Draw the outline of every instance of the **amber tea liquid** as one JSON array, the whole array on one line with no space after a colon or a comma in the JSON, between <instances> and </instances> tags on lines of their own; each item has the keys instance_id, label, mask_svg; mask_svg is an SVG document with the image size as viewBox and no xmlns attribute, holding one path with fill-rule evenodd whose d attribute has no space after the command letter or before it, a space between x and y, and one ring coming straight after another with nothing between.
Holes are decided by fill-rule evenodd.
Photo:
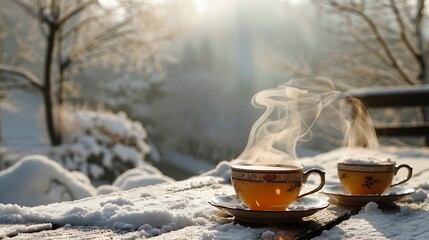
<instances>
[{"instance_id":1,"label":"amber tea liquid","mask_svg":"<svg viewBox=\"0 0 429 240\"><path fill-rule=\"evenodd\" d=\"M394 176L394 172L363 172L345 171L339 169L338 174L343 187L347 190L352 194L358 195L375 194L382 194L385 190L389 188L389 187L392 182Z\"/></svg>"},{"instance_id":2,"label":"amber tea liquid","mask_svg":"<svg viewBox=\"0 0 429 240\"><path fill-rule=\"evenodd\" d=\"M301 168L295 167L281 167L241 165L243 166L236 166L232 176L232 182L235 190L240 199L252 210L285 210L287 206L297 199L301 189L303 172Z\"/></svg>"}]
</instances>

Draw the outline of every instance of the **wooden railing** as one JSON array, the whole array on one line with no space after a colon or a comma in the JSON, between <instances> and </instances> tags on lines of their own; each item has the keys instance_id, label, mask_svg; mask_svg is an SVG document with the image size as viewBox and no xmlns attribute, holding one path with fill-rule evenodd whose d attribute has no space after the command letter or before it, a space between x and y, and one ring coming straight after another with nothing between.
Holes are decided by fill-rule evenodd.
<instances>
[{"instance_id":1,"label":"wooden railing","mask_svg":"<svg viewBox=\"0 0 429 240\"><path fill-rule=\"evenodd\" d=\"M374 126L377 136L424 136L426 146L429 146L429 110L425 108L429 106L429 85L416 85L414 86L377 87L369 88L352 89L345 92L346 98L349 100L355 98L361 101L368 110L372 108L386 108L390 107L394 108L409 107L418 107L424 117L423 120L417 123L401 123L397 124L385 123Z\"/></svg>"}]
</instances>

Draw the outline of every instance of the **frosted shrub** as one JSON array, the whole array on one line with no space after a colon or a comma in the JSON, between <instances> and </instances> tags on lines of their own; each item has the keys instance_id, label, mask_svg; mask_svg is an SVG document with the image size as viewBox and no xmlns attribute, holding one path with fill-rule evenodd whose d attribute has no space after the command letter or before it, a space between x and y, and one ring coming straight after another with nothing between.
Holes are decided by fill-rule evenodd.
<instances>
[{"instance_id":1,"label":"frosted shrub","mask_svg":"<svg viewBox=\"0 0 429 240\"><path fill-rule=\"evenodd\" d=\"M145 142L147 134L141 123L133 121L127 117L125 113L121 112L117 114L105 111L77 110L76 109L64 111L62 115L61 120L64 130L63 132L64 144L54 150L54 158L61 162L64 167L70 170L79 170L89 177L92 181L101 182L111 182L118 176L128 169L133 168L142 163L146 154L150 152L150 146Z\"/></svg>"}]
</instances>

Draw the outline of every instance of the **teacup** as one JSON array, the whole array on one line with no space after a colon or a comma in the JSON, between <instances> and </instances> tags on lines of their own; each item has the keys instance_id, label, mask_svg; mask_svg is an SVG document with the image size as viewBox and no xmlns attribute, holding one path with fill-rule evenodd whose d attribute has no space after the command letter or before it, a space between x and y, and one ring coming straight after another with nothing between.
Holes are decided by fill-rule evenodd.
<instances>
[{"instance_id":1,"label":"teacup","mask_svg":"<svg viewBox=\"0 0 429 240\"><path fill-rule=\"evenodd\" d=\"M397 166L395 162L366 163L350 163L338 162L338 175L342 185L350 194L355 195L381 194L390 187L406 182L412 177L412 168L408 165L404 164ZM408 174L406 178L392 184L393 179L400 168L407 168Z\"/></svg>"},{"instance_id":2,"label":"teacup","mask_svg":"<svg viewBox=\"0 0 429 240\"><path fill-rule=\"evenodd\" d=\"M287 165L271 165L267 166L257 165L250 165L243 164L231 166L231 178L232 184L237 195L251 210L285 210L288 206L299 198L315 192L319 190L324 186L325 180L325 172L317 169L311 169L304 173L302 167ZM308 176L313 173L317 173L320 177L320 184L312 190L299 195L303 183L306 183Z\"/></svg>"}]
</instances>

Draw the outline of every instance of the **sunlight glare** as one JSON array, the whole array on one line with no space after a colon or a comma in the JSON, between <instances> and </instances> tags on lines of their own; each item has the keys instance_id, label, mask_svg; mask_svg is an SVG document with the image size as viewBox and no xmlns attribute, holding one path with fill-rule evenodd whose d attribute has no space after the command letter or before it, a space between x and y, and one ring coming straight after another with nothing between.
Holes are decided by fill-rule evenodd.
<instances>
[{"instance_id":1,"label":"sunlight glare","mask_svg":"<svg viewBox=\"0 0 429 240\"><path fill-rule=\"evenodd\" d=\"M195 9L198 13L203 14L207 12L208 8L207 1L205 0L194 0L194 5Z\"/></svg>"},{"instance_id":2,"label":"sunlight glare","mask_svg":"<svg viewBox=\"0 0 429 240\"><path fill-rule=\"evenodd\" d=\"M122 7L118 1L119 0L98 0L102 7L113 12L113 14L115 21L120 21L124 20L126 16L126 12L124 8Z\"/></svg>"},{"instance_id":3,"label":"sunlight glare","mask_svg":"<svg viewBox=\"0 0 429 240\"><path fill-rule=\"evenodd\" d=\"M302 2L302 0L279 0L277 1L283 2L287 2L292 5L296 5Z\"/></svg>"},{"instance_id":4,"label":"sunlight glare","mask_svg":"<svg viewBox=\"0 0 429 240\"><path fill-rule=\"evenodd\" d=\"M119 6L119 4L117 0L98 0L101 5L105 8L107 9L111 9Z\"/></svg>"},{"instance_id":5,"label":"sunlight glare","mask_svg":"<svg viewBox=\"0 0 429 240\"><path fill-rule=\"evenodd\" d=\"M164 4L164 0L151 0L150 2L155 5L157 5Z\"/></svg>"}]
</instances>

